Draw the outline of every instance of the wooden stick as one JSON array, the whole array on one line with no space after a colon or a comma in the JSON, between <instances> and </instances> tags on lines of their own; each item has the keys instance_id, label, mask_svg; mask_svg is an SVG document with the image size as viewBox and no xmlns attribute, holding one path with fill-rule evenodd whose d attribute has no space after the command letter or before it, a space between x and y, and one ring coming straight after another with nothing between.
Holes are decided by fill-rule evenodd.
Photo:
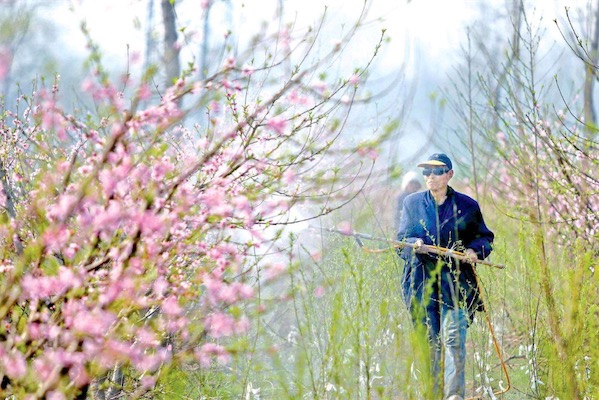
<instances>
[{"instance_id":1,"label":"wooden stick","mask_svg":"<svg viewBox=\"0 0 599 400\"><path fill-rule=\"evenodd\" d=\"M362 248L363 244L360 239L382 242L391 244L396 248L402 248L409 247L414 249L418 253L427 254L434 254L446 256L449 256L460 261L472 263L468 257L464 253L447 248L424 244L419 247L412 243L387 239L353 231L350 232L331 228L323 228L310 226L308 227L314 230L323 230L328 232L340 234L345 236L354 237ZM485 265L500 269L504 269L505 265L494 263L484 260L478 260L473 264L478 264Z\"/></svg>"}]
</instances>

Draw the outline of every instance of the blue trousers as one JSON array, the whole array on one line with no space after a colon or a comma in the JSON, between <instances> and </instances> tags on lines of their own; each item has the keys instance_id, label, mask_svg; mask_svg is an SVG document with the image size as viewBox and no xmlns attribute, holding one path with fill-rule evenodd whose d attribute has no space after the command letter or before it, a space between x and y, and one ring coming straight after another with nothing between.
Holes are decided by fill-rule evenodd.
<instances>
[{"instance_id":1,"label":"blue trousers","mask_svg":"<svg viewBox=\"0 0 599 400\"><path fill-rule=\"evenodd\" d=\"M424 309L425 313L420 312L418 319L414 313L415 323L425 324L431 351L431 370L434 386L435 398L440 398L442 393L444 399L455 394L465 398L465 382L466 338L468 323L467 311L459 307L454 308L437 302L430 302Z\"/></svg>"}]
</instances>

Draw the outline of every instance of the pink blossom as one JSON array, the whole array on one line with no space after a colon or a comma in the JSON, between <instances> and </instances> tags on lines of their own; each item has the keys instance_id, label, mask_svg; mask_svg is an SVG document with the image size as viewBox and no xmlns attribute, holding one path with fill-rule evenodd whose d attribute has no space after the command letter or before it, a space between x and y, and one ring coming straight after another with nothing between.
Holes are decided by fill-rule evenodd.
<instances>
[{"instance_id":1,"label":"pink blossom","mask_svg":"<svg viewBox=\"0 0 599 400\"><path fill-rule=\"evenodd\" d=\"M324 287L320 286L318 286L314 291L314 295L316 298L320 298L321 297L325 294L325 290Z\"/></svg>"},{"instance_id":2,"label":"pink blossom","mask_svg":"<svg viewBox=\"0 0 599 400\"><path fill-rule=\"evenodd\" d=\"M96 84L94 80L90 78L87 78L83 80L81 84L81 89L83 92L90 93L94 90L95 90Z\"/></svg>"},{"instance_id":3,"label":"pink blossom","mask_svg":"<svg viewBox=\"0 0 599 400\"><path fill-rule=\"evenodd\" d=\"M224 67L225 69L229 69L234 68L235 64L235 60L233 57L229 57L225 59Z\"/></svg>"},{"instance_id":4,"label":"pink blossom","mask_svg":"<svg viewBox=\"0 0 599 400\"><path fill-rule=\"evenodd\" d=\"M150 99L152 94L149 85L145 84L143 84L139 86L137 94L138 98L143 101L146 101Z\"/></svg>"},{"instance_id":5,"label":"pink blossom","mask_svg":"<svg viewBox=\"0 0 599 400\"><path fill-rule=\"evenodd\" d=\"M377 150L371 147L367 146L362 146L357 149L358 154L361 156L370 158L371 160L375 160L378 156L378 154Z\"/></svg>"},{"instance_id":6,"label":"pink blossom","mask_svg":"<svg viewBox=\"0 0 599 400\"><path fill-rule=\"evenodd\" d=\"M71 324L70 324L75 331L92 336L103 336L108 332L110 327L116 319L113 313L99 309L89 310L83 309L72 317Z\"/></svg>"},{"instance_id":7,"label":"pink blossom","mask_svg":"<svg viewBox=\"0 0 599 400\"><path fill-rule=\"evenodd\" d=\"M65 246L70 237L70 232L64 224L61 224L57 226L50 226L49 229L44 232L43 237L44 246L45 245L49 251L58 251Z\"/></svg>"},{"instance_id":8,"label":"pink blossom","mask_svg":"<svg viewBox=\"0 0 599 400\"><path fill-rule=\"evenodd\" d=\"M231 357L224 347L213 343L206 343L199 348L195 354L197 359L203 367L209 367L211 363L211 358L215 357L217 361L221 364L225 364L230 361Z\"/></svg>"},{"instance_id":9,"label":"pink blossom","mask_svg":"<svg viewBox=\"0 0 599 400\"><path fill-rule=\"evenodd\" d=\"M90 358L96 360L103 368L110 368L114 366L114 364L120 360L129 359L133 360L135 359L139 359L141 352L145 350L134 347L131 343L123 340L112 339L108 339L101 342L102 347L96 350L96 354L95 357L88 352L90 348L84 349L84 353Z\"/></svg>"},{"instance_id":10,"label":"pink blossom","mask_svg":"<svg viewBox=\"0 0 599 400\"><path fill-rule=\"evenodd\" d=\"M140 371L145 372L153 372L157 370L162 364L170 360L170 352L166 349L162 348L152 353L139 354L139 357L135 357L134 364L135 368Z\"/></svg>"},{"instance_id":11,"label":"pink blossom","mask_svg":"<svg viewBox=\"0 0 599 400\"><path fill-rule=\"evenodd\" d=\"M25 359L21 353L17 351L12 352L4 355L0 358L4 367L3 369L7 376L14 379L19 379L23 378L26 374L27 370L27 364Z\"/></svg>"},{"instance_id":12,"label":"pink blossom","mask_svg":"<svg viewBox=\"0 0 599 400\"><path fill-rule=\"evenodd\" d=\"M62 392L58 391L51 391L47 393L46 398L48 400L66 400L66 398L64 394Z\"/></svg>"},{"instance_id":13,"label":"pink blossom","mask_svg":"<svg viewBox=\"0 0 599 400\"><path fill-rule=\"evenodd\" d=\"M140 385L145 389L150 389L156 385L156 377L152 376L144 375L140 380Z\"/></svg>"},{"instance_id":14,"label":"pink blossom","mask_svg":"<svg viewBox=\"0 0 599 400\"><path fill-rule=\"evenodd\" d=\"M32 340L38 340L43 338L44 336L44 332L45 324L43 327L41 324L37 323L30 323L27 329L29 336Z\"/></svg>"},{"instance_id":15,"label":"pink blossom","mask_svg":"<svg viewBox=\"0 0 599 400\"><path fill-rule=\"evenodd\" d=\"M132 257L129 261L129 269L133 274L138 275L143 273L144 271L144 266L142 260L138 257Z\"/></svg>"},{"instance_id":16,"label":"pink blossom","mask_svg":"<svg viewBox=\"0 0 599 400\"><path fill-rule=\"evenodd\" d=\"M83 165L77 169L77 172L81 174L83 176L89 175L93 170L93 166L88 164L84 165Z\"/></svg>"},{"instance_id":17,"label":"pink blossom","mask_svg":"<svg viewBox=\"0 0 599 400\"><path fill-rule=\"evenodd\" d=\"M64 194L59 196L56 202L47 207L47 217L52 220L59 221L63 221L68 215L72 210L78 200L76 196L69 194Z\"/></svg>"},{"instance_id":18,"label":"pink blossom","mask_svg":"<svg viewBox=\"0 0 599 400\"><path fill-rule=\"evenodd\" d=\"M100 294L98 298L98 304L102 306L106 306L113 302L118 298L122 291L122 285L120 280L117 281L110 285L101 289L100 290ZM111 275L115 276L117 280L119 273L115 273L113 269L113 271L111 271Z\"/></svg>"},{"instance_id":19,"label":"pink blossom","mask_svg":"<svg viewBox=\"0 0 599 400\"><path fill-rule=\"evenodd\" d=\"M153 290L158 294L156 295L162 296L164 295L169 286L169 284L167 280L163 276L159 276L155 281L153 284Z\"/></svg>"},{"instance_id":20,"label":"pink blossom","mask_svg":"<svg viewBox=\"0 0 599 400\"><path fill-rule=\"evenodd\" d=\"M173 316L180 315L183 311L181 307L179 306L177 298L174 296L169 296L169 297L165 299L161 306L162 311L167 315L169 316Z\"/></svg>"},{"instance_id":21,"label":"pink blossom","mask_svg":"<svg viewBox=\"0 0 599 400\"><path fill-rule=\"evenodd\" d=\"M98 177L103 189L104 193L108 196L112 195L119 180L120 180L112 171L108 170L103 170L99 172Z\"/></svg>"},{"instance_id":22,"label":"pink blossom","mask_svg":"<svg viewBox=\"0 0 599 400\"><path fill-rule=\"evenodd\" d=\"M235 282L230 285L235 289L238 299L241 300L247 300L253 298L255 293L254 294L254 289L250 286L246 284L239 282Z\"/></svg>"},{"instance_id":23,"label":"pink blossom","mask_svg":"<svg viewBox=\"0 0 599 400\"><path fill-rule=\"evenodd\" d=\"M157 181L160 181L164 179L168 173L172 172L175 168L168 158L165 158L153 165L152 170L152 178Z\"/></svg>"},{"instance_id":24,"label":"pink blossom","mask_svg":"<svg viewBox=\"0 0 599 400\"><path fill-rule=\"evenodd\" d=\"M122 222L125 216L120 202L115 200L111 200L108 204L107 209L98 211L94 218L93 224L97 230L107 230L111 231L115 230L118 225Z\"/></svg>"},{"instance_id":25,"label":"pink blossom","mask_svg":"<svg viewBox=\"0 0 599 400\"><path fill-rule=\"evenodd\" d=\"M322 80L318 79L320 80L315 81L312 85L313 88L321 93L325 91L328 87L327 83Z\"/></svg>"},{"instance_id":26,"label":"pink blossom","mask_svg":"<svg viewBox=\"0 0 599 400\"><path fill-rule=\"evenodd\" d=\"M281 263L275 263L270 265L266 268L265 275L265 279L270 280L272 280L276 278L282 274L287 270L287 266L285 264Z\"/></svg>"},{"instance_id":27,"label":"pink blossom","mask_svg":"<svg viewBox=\"0 0 599 400\"><path fill-rule=\"evenodd\" d=\"M7 199L5 190L4 189L2 182L0 182L0 208L5 208Z\"/></svg>"},{"instance_id":28,"label":"pink blossom","mask_svg":"<svg viewBox=\"0 0 599 400\"><path fill-rule=\"evenodd\" d=\"M282 176L282 180L287 184L290 184L294 182L296 179L296 175L294 171L289 168L288 168L283 172Z\"/></svg>"},{"instance_id":29,"label":"pink blossom","mask_svg":"<svg viewBox=\"0 0 599 400\"><path fill-rule=\"evenodd\" d=\"M0 271L12 275L21 242L25 249L42 245L44 252L29 259L7 294L18 297L7 312L11 315L23 305L29 309L25 319L4 319L5 346L0 346L0 370L17 385L26 378L31 392L40 389L48 398L72 394L72 388L89 384L115 365L130 366L131 380L149 388L157 383L153 373L167 363L181 364L192 350L202 365L229 362L231 356L225 347L205 342L248 333L252 320L242 313L244 301L255 297L255 289L247 280L248 258L257 247L269 254L277 231L272 223L289 219L285 214L295 202L279 196L280 190L293 189L321 172L303 157L292 160L299 168L277 167L291 149L305 145L323 156L338 133L326 129L326 100L302 83L270 101L272 90L259 94L249 86L247 99L236 92L257 74L254 66L230 57L223 62L227 72L201 83L193 73L155 96L151 86L142 82L133 87L133 108L124 113L125 95L131 84L109 82L98 68L80 87L92 98L100 116L83 113L66 114L60 100L58 83L40 91L31 99L30 121L14 122L17 144L7 149L18 156L7 160L11 179L19 179L18 214L0 228L0 237L5 239ZM287 272L287 263L265 265L261 276L267 281ZM207 122L191 127L186 112L208 112ZM23 155L31 155L32 164L22 165L29 174L17 177L14 169ZM191 318L201 322L205 335L198 339L191 328ZM163 348L163 339L174 331L178 337L177 346ZM280 47L289 48L291 34L285 29L278 38ZM319 80L314 87L324 92L328 84ZM54 135L71 140L56 146ZM257 306L257 312L265 312L270 302ZM297 141L277 135L294 135L299 128ZM317 138L322 152L309 144ZM202 0L202 6L209 9L213 2ZM158 306L161 312L147 316ZM197 147L190 142L202 137ZM26 151L21 140L31 144ZM198 103L208 107L198 111ZM21 353L10 353L15 346ZM15 117L6 112L8 121Z\"/></svg>"},{"instance_id":30,"label":"pink blossom","mask_svg":"<svg viewBox=\"0 0 599 400\"><path fill-rule=\"evenodd\" d=\"M190 93L194 94L198 94L199 93L203 90L204 86L203 86L202 82L193 82L191 85Z\"/></svg>"},{"instance_id":31,"label":"pink blossom","mask_svg":"<svg viewBox=\"0 0 599 400\"><path fill-rule=\"evenodd\" d=\"M230 336L234 334L236 330L236 323L235 318L230 315L220 312L215 312L208 315L204 320L204 324L207 331L209 335L215 338L218 338Z\"/></svg>"},{"instance_id":32,"label":"pink blossom","mask_svg":"<svg viewBox=\"0 0 599 400\"><path fill-rule=\"evenodd\" d=\"M349 77L348 82L354 85L358 85L360 81L360 76L354 73Z\"/></svg>"},{"instance_id":33,"label":"pink blossom","mask_svg":"<svg viewBox=\"0 0 599 400\"><path fill-rule=\"evenodd\" d=\"M255 71L255 69L252 65L246 64L245 64L242 69L242 74L247 77L251 76Z\"/></svg>"},{"instance_id":34,"label":"pink blossom","mask_svg":"<svg viewBox=\"0 0 599 400\"><path fill-rule=\"evenodd\" d=\"M337 227L340 232L347 235L352 235L353 233L353 229L349 221L343 221L339 223Z\"/></svg>"},{"instance_id":35,"label":"pink blossom","mask_svg":"<svg viewBox=\"0 0 599 400\"><path fill-rule=\"evenodd\" d=\"M64 256L72 260L80 249L79 245L76 243L68 243L67 247L63 248L63 252Z\"/></svg>"},{"instance_id":36,"label":"pink blossom","mask_svg":"<svg viewBox=\"0 0 599 400\"><path fill-rule=\"evenodd\" d=\"M249 320L246 316L242 316L236 321L235 328L235 333L238 334L246 334L249 329L251 325L250 321Z\"/></svg>"},{"instance_id":37,"label":"pink blossom","mask_svg":"<svg viewBox=\"0 0 599 400\"><path fill-rule=\"evenodd\" d=\"M60 140L66 140L66 125L67 127L66 121L64 117L59 110L53 108L53 105L51 105L43 112L42 119L42 128L45 130L54 130Z\"/></svg>"},{"instance_id":38,"label":"pink blossom","mask_svg":"<svg viewBox=\"0 0 599 400\"><path fill-rule=\"evenodd\" d=\"M131 62L134 63L138 63L141 59L141 53L138 51L132 51L131 54Z\"/></svg>"},{"instance_id":39,"label":"pink blossom","mask_svg":"<svg viewBox=\"0 0 599 400\"><path fill-rule=\"evenodd\" d=\"M149 235L153 233L158 233L164 231L167 227L163 218L155 214L152 210L147 210L142 214L138 214L133 218L139 226L141 230L144 235Z\"/></svg>"},{"instance_id":40,"label":"pink blossom","mask_svg":"<svg viewBox=\"0 0 599 400\"><path fill-rule=\"evenodd\" d=\"M38 379L42 382L47 382L51 378L54 367L53 363L51 363L48 359L44 357L39 357L41 358L36 358L33 362L33 366L35 370Z\"/></svg>"},{"instance_id":41,"label":"pink blossom","mask_svg":"<svg viewBox=\"0 0 599 400\"><path fill-rule=\"evenodd\" d=\"M22 296L27 296L28 299L36 300L52 296L61 293L64 287L57 277L44 276L36 277L30 274L26 274L22 279L21 285L23 289Z\"/></svg>"},{"instance_id":42,"label":"pink blossom","mask_svg":"<svg viewBox=\"0 0 599 400\"><path fill-rule=\"evenodd\" d=\"M283 134L285 129L287 125L287 120L280 116L276 116L266 121L266 126L275 132L280 135Z\"/></svg>"},{"instance_id":43,"label":"pink blossom","mask_svg":"<svg viewBox=\"0 0 599 400\"><path fill-rule=\"evenodd\" d=\"M222 302L226 304L233 304L241 300L246 300L253 297L255 291L249 286L240 282L234 282L228 285L221 282L221 280L211 279L206 281L207 288L213 300Z\"/></svg>"},{"instance_id":44,"label":"pink blossom","mask_svg":"<svg viewBox=\"0 0 599 400\"><path fill-rule=\"evenodd\" d=\"M232 304L237 301L237 297L235 289L230 285L223 284L219 286L219 291L212 291L214 296L216 300L221 301L227 304Z\"/></svg>"},{"instance_id":45,"label":"pink blossom","mask_svg":"<svg viewBox=\"0 0 599 400\"><path fill-rule=\"evenodd\" d=\"M195 352L195 357L201 366L205 368L209 368L211 364L211 354L201 350L199 350Z\"/></svg>"},{"instance_id":46,"label":"pink blossom","mask_svg":"<svg viewBox=\"0 0 599 400\"><path fill-rule=\"evenodd\" d=\"M215 113L219 113L222 109L221 103L220 103L216 101L211 101L209 105L210 112L211 111Z\"/></svg>"},{"instance_id":47,"label":"pink blossom","mask_svg":"<svg viewBox=\"0 0 599 400\"><path fill-rule=\"evenodd\" d=\"M146 327L142 327L137 330L136 336L136 340L145 347L155 346L159 344L159 342L155 333Z\"/></svg>"},{"instance_id":48,"label":"pink blossom","mask_svg":"<svg viewBox=\"0 0 599 400\"><path fill-rule=\"evenodd\" d=\"M237 196L232 199L232 202L235 206L236 211L248 214L251 212L251 206L249 201L247 197L245 196Z\"/></svg>"},{"instance_id":49,"label":"pink blossom","mask_svg":"<svg viewBox=\"0 0 599 400\"><path fill-rule=\"evenodd\" d=\"M293 90L289 95L287 98L289 102L293 104L305 106L309 106L310 104L310 99L306 96L301 95L298 91L299 90Z\"/></svg>"},{"instance_id":50,"label":"pink blossom","mask_svg":"<svg viewBox=\"0 0 599 400\"><path fill-rule=\"evenodd\" d=\"M71 166L70 162L65 160L65 161L60 162L57 164L57 168L61 173L65 173L69 171L71 167Z\"/></svg>"},{"instance_id":51,"label":"pink blossom","mask_svg":"<svg viewBox=\"0 0 599 400\"><path fill-rule=\"evenodd\" d=\"M0 260L0 274L5 274L14 271L14 265L11 260L5 260ZM0 238L2 235L1 229L0 228Z\"/></svg>"},{"instance_id":52,"label":"pink blossom","mask_svg":"<svg viewBox=\"0 0 599 400\"><path fill-rule=\"evenodd\" d=\"M87 359L93 359L100 353L101 349L101 342L96 338L84 338L82 348L83 353Z\"/></svg>"},{"instance_id":53,"label":"pink blossom","mask_svg":"<svg viewBox=\"0 0 599 400\"><path fill-rule=\"evenodd\" d=\"M203 194L202 199L210 214L224 216L229 216L233 209L232 208L231 204L229 204L225 196L225 192L219 188L208 188Z\"/></svg>"},{"instance_id":54,"label":"pink blossom","mask_svg":"<svg viewBox=\"0 0 599 400\"><path fill-rule=\"evenodd\" d=\"M8 74L10 70L12 59L10 52L6 47L2 47L1 49L0 47L0 81L5 79Z\"/></svg>"},{"instance_id":55,"label":"pink blossom","mask_svg":"<svg viewBox=\"0 0 599 400\"><path fill-rule=\"evenodd\" d=\"M189 320L185 317L181 317L173 319L172 318L165 321L164 328L167 333L173 333L180 334L181 340L188 340L189 334L186 328L189 324Z\"/></svg>"},{"instance_id":56,"label":"pink blossom","mask_svg":"<svg viewBox=\"0 0 599 400\"><path fill-rule=\"evenodd\" d=\"M226 285L218 274L218 270L216 270L215 273L205 275L202 280L204 285L206 289L207 297L210 304L214 305L221 300L220 294L223 293L223 287Z\"/></svg>"},{"instance_id":57,"label":"pink blossom","mask_svg":"<svg viewBox=\"0 0 599 400\"><path fill-rule=\"evenodd\" d=\"M61 328L55 325L51 325L47 331L45 337L46 337L51 340L56 340L61 333L63 333Z\"/></svg>"},{"instance_id":58,"label":"pink blossom","mask_svg":"<svg viewBox=\"0 0 599 400\"><path fill-rule=\"evenodd\" d=\"M86 370L84 365L81 363L76 363L69 368L68 376L70 381L78 387L82 387L90 382L90 378Z\"/></svg>"},{"instance_id":59,"label":"pink blossom","mask_svg":"<svg viewBox=\"0 0 599 400\"><path fill-rule=\"evenodd\" d=\"M80 277L75 274L72 269L64 266L60 266L59 269L57 278L63 288L78 288L82 286L82 282Z\"/></svg>"}]
</instances>

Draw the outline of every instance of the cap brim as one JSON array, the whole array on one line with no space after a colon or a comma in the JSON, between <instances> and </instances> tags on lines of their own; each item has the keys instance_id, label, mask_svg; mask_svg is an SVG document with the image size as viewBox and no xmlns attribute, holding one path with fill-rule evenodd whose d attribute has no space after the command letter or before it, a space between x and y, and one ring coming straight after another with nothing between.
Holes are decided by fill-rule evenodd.
<instances>
[{"instance_id":1,"label":"cap brim","mask_svg":"<svg viewBox=\"0 0 599 400\"><path fill-rule=\"evenodd\" d=\"M432 167L446 166L446 164L440 161L434 160L428 160L430 161L426 161L417 165L417 167L421 167L434 166Z\"/></svg>"}]
</instances>

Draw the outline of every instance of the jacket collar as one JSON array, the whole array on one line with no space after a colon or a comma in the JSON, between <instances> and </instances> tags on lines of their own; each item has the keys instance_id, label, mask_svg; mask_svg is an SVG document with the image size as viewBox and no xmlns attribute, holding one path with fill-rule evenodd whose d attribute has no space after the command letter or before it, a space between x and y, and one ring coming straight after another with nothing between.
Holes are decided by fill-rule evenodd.
<instances>
[{"instance_id":1,"label":"jacket collar","mask_svg":"<svg viewBox=\"0 0 599 400\"><path fill-rule=\"evenodd\" d=\"M430 190L426 191L425 199L426 199L425 203L427 208L432 206L433 208L436 204L435 201L432 195ZM447 197L446 201L453 201L454 196L455 194L455 190L450 186L448 186L447 191Z\"/></svg>"}]
</instances>

